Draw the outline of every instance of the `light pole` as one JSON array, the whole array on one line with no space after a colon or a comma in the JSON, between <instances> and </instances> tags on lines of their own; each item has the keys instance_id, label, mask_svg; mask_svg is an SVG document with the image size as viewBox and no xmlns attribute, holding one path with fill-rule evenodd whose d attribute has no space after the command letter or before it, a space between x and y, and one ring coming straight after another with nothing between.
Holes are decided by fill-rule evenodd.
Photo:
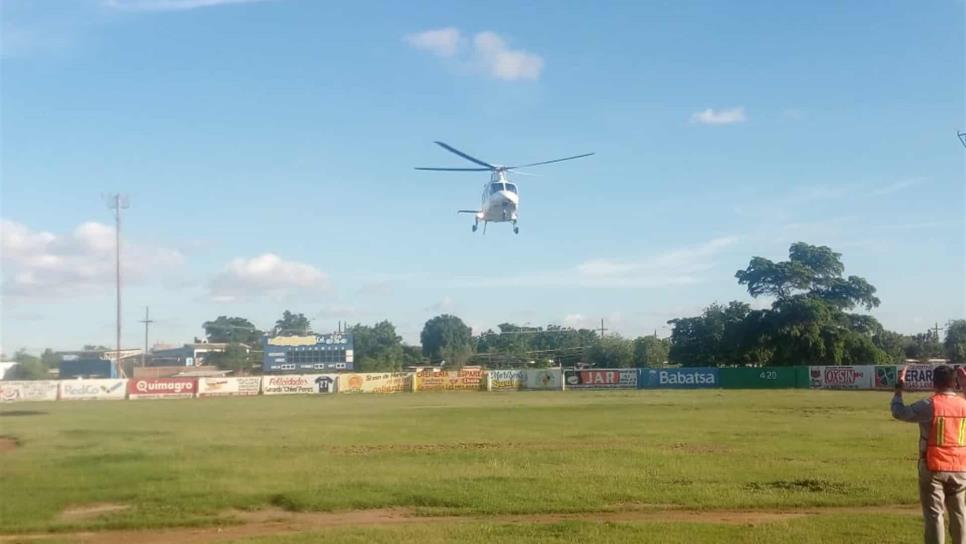
<instances>
[{"instance_id":1,"label":"light pole","mask_svg":"<svg viewBox=\"0 0 966 544\"><path fill-rule=\"evenodd\" d=\"M122 291L121 256L121 223L122 209L127 209L129 206L128 196L118 193L109 196L107 200L108 208L115 211L116 229L116 308L116 342L115 363L119 377L123 378L126 377L121 362L121 338L122 300L121 295Z\"/></svg>"}]
</instances>

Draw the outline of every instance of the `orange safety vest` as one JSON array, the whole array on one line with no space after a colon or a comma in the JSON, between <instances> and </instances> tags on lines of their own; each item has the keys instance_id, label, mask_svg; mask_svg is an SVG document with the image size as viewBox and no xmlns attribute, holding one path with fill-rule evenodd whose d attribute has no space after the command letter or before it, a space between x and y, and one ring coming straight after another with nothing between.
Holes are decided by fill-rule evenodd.
<instances>
[{"instance_id":1,"label":"orange safety vest","mask_svg":"<svg viewBox=\"0 0 966 544\"><path fill-rule=\"evenodd\" d=\"M927 442L926 455L927 468L933 472L966 472L966 399L958 395L937 394L932 397L933 409L933 416Z\"/></svg>"}]
</instances>

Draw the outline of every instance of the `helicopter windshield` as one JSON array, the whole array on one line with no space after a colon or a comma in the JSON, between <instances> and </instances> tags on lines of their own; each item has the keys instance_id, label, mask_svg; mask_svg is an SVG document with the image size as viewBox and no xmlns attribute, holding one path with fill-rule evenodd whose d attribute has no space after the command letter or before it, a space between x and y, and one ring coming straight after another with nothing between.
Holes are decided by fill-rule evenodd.
<instances>
[{"instance_id":1,"label":"helicopter windshield","mask_svg":"<svg viewBox=\"0 0 966 544\"><path fill-rule=\"evenodd\" d=\"M490 194L493 194L505 189L502 183L491 183L490 186Z\"/></svg>"},{"instance_id":2,"label":"helicopter windshield","mask_svg":"<svg viewBox=\"0 0 966 544\"><path fill-rule=\"evenodd\" d=\"M517 190L516 185L511 183L507 183L506 186L506 190L512 193L516 194Z\"/></svg>"}]
</instances>

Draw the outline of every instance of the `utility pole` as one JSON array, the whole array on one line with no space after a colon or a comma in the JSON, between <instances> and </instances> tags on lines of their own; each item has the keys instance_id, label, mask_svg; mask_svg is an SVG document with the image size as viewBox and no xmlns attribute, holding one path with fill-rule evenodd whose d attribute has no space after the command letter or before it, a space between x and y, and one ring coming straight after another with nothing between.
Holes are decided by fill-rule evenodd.
<instances>
[{"instance_id":1,"label":"utility pole","mask_svg":"<svg viewBox=\"0 0 966 544\"><path fill-rule=\"evenodd\" d=\"M121 296L122 288L121 259L121 223L122 209L129 208L129 202L127 196L119 193L108 196L108 207L115 211L116 227L116 341L115 364L118 372L118 376L122 378L126 377L121 364L121 338L122 300Z\"/></svg>"},{"instance_id":2,"label":"utility pole","mask_svg":"<svg viewBox=\"0 0 966 544\"><path fill-rule=\"evenodd\" d=\"M145 307L145 316L144 320L139 321L145 324L144 350L142 356L142 367L146 367L146 355L148 351L149 333L149 324L155 322L149 318L149 307Z\"/></svg>"},{"instance_id":3,"label":"utility pole","mask_svg":"<svg viewBox=\"0 0 966 544\"><path fill-rule=\"evenodd\" d=\"M934 332L936 341L939 342L940 340L939 332L942 330L945 330L945 327L939 327L938 322L936 322L933 328L929 329L930 330Z\"/></svg>"},{"instance_id":4,"label":"utility pole","mask_svg":"<svg viewBox=\"0 0 966 544\"><path fill-rule=\"evenodd\" d=\"M604 320L605 319L601 318L600 335L601 339L603 339L605 334L605 331L608 329L605 329L604 324Z\"/></svg>"}]
</instances>

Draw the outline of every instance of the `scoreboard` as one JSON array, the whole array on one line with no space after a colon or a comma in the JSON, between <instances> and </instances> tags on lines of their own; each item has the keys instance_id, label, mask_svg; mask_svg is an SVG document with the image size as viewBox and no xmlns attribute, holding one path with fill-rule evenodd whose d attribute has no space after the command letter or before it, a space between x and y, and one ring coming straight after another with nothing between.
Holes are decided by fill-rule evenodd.
<instances>
[{"instance_id":1,"label":"scoreboard","mask_svg":"<svg viewBox=\"0 0 966 544\"><path fill-rule=\"evenodd\" d=\"M302 373L342 371L353 371L353 345L351 335L337 333L302 336L266 336L262 338L263 350L263 371L267 373Z\"/></svg>"}]
</instances>

